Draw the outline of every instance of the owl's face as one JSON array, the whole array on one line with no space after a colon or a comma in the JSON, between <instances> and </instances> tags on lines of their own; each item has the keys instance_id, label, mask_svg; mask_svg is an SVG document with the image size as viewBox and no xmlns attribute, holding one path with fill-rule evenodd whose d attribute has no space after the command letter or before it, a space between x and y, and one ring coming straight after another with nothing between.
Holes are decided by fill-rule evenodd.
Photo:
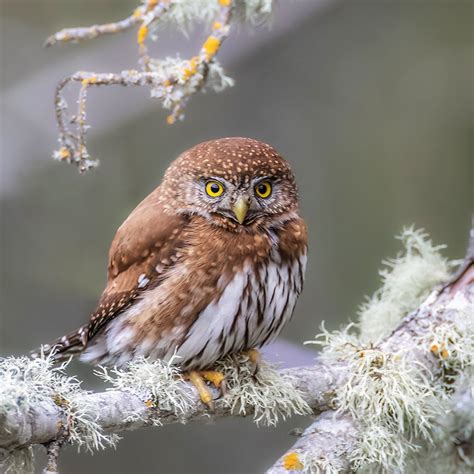
<instances>
[{"instance_id":1,"label":"owl's face","mask_svg":"<svg viewBox=\"0 0 474 474\"><path fill-rule=\"evenodd\" d=\"M293 174L287 162L270 146L252 139L242 138L226 138L203 143L192 148L180 156L170 167L166 173L162 186L165 192L168 208L183 214L198 214L218 224L230 224L231 228L239 229L257 223L261 224L293 216L298 210L297 190Z\"/></svg>"},{"instance_id":2,"label":"owl's face","mask_svg":"<svg viewBox=\"0 0 474 474\"><path fill-rule=\"evenodd\" d=\"M203 176L196 179L190 184L195 188L191 196L191 201L187 204L196 212L222 216L241 225L247 225L262 217L281 213L286 209L291 208L291 197L283 180L275 176L256 176L248 175L236 183L218 176Z\"/></svg>"}]
</instances>

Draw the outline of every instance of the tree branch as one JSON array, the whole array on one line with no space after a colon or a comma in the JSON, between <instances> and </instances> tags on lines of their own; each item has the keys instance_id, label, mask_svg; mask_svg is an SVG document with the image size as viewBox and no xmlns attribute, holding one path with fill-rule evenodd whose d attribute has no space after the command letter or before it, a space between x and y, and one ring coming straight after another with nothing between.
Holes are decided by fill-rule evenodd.
<instances>
[{"instance_id":1,"label":"tree branch","mask_svg":"<svg viewBox=\"0 0 474 474\"><path fill-rule=\"evenodd\" d=\"M434 327L440 327L451 322L452 312L445 309L449 302L462 295L468 300L471 310L471 317L474 318L474 215L466 255L458 271L442 288L433 290L429 297L414 311L405 317L393 332L378 345L377 349L386 353L398 353L403 352L410 355L410 360L426 368L433 379L440 377L440 360L449 356L432 346L429 351L419 343L430 336ZM304 432L299 440L268 470L268 474L278 474L290 471L301 471L321 473L346 472L350 470L350 462L356 439L360 436L357 425L352 417L346 413L326 411L317 417L316 421ZM465 465L474 466L474 431L469 431L466 426L474 427L474 387L471 380L467 381L455 395L451 411L442 422L456 427L451 434L455 441L459 457ZM347 371L351 368L342 366L338 369L347 372L337 380L342 384L331 387L335 392L351 376ZM360 357L364 357L364 351L359 351ZM333 403L338 404L334 398Z\"/></svg>"},{"instance_id":2,"label":"tree branch","mask_svg":"<svg viewBox=\"0 0 474 474\"><path fill-rule=\"evenodd\" d=\"M105 433L115 433L154 425L154 420L159 419L161 424L184 423L205 419L232 416L234 412L221 400L216 400L212 414L201 402L194 386L186 382L182 382L183 389L192 401L192 408L182 416L154 407L149 407L139 396L125 391L111 390L105 392L85 394L83 401L89 406L95 406L94 418ZM46 444L64 435L61 427L68 424L67 416L52 399L50 404L44 403L31 408L25 416L17 411L12 411L0 419L0 449L10 451L30 444ZM316 360L315 366L286 369L280 372L282 377L294 377L294 387L299 391L314 413L322 412L332 408L333 388L339 385L344 373L338 365L329 366ZM252 409L248 409L246 415L253 415ZM214 390L215 398L219 394Z\"/></svg>"},{"instance_id":3,"label":"tree branch","mask_svg":"<svg viewBox=\"0 0 474 474\"><path fill-rule=\"evenodd\" d=\"M350 416L342 415L332 411L327 411L318 416L314 422L306 429L300 438L291 449L286 453L268 470L266 474L282 474L291 471L300 471L304 469L308 472L347 472L350 467L350 455L354 448L357 438L357 431L353 421ZM307 467L312 463L316 465L319 470L312 471Z\"/></svg>"},{"instance_id":4,"label":"tree branch","mask_svg":"<svg viewBox=\"0 0 474 474\"><path fill-rule=\"evenodd\" d=\"M146 0L143 5L137 7L130 16L118 22L86 27L70 28L62 30L48 38L45 45L50 46L58 43L77 42L87 39L91 39L107 34L121 33L138 25L137 40L140 70L133 69L115 73L100 73L79 71L67 76L58 83L55 94L55 105L56 119L59 132L59 147L52 156L57 160L76 164L81 172L85 171L98 165L98 161L90 157L86 143L86 132L89 127L86 121L86 106L87 92L90 87L116 85L149 87L152 97L161 99L164 107L171 110L171 114L166 118L169 125L184 117L184 108L192 95L202 90L208 85L219 91L233 84L232 80L225 76L216 58L222 44L230 32L235 9L250 8L233 0L220 0L216 2L209 2L208 11L200 12L193 4L174 0ZM195 56L188 60L166 58L161 60L150 57L146 43L152 28L158 21L165 22L173 15L179 19L198 21L204 19L209 12L214 14L211 32ZM65 87L72 83L80 83L76 116L68 117L68 106L63 95ZM256 17L269 12L259 12L256 7L251 13ZM70 124L75 125L75 129L71 129Z\"/></svg>"}]
</instances>

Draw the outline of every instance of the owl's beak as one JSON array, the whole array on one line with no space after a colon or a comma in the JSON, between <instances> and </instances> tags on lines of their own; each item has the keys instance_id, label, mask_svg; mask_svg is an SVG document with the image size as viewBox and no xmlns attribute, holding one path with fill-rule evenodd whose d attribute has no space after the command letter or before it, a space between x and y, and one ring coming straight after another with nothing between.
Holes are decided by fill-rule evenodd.
<instances>
[{"instance_id":1,"label":"owl's beak","mask_svg":"<svg viewBox=\"0 0 474 474\"><path fill-rule=\"evenodd\" d=\"M249 203L247 198L243 197L239 197L235 203L232 209L237 219L240 224L243 224L244 221L246 216L249 209Z\"/></svg>"}]
</instances>

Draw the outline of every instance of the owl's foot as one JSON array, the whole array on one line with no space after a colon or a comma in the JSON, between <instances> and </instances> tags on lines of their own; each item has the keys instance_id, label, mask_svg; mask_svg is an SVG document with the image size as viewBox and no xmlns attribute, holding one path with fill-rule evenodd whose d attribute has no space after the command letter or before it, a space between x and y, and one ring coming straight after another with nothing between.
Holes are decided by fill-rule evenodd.
<instances>
[{"instance_id":1,"label":"owl's foot","mask_svg":"<svg viewBox=\"0 0 474 474\"><path fill-rule=\"evenodd\" d=\"M254 376L258 373L261 359L261 355L259 351L256 349L250 349L244 352L244 354L248 356L250 365L253 367L253 374Z\"/></svg>"},{"instance_id":2,"label":"owl's foot","mask_svg":"<svg viewBox=\"0 0 474 474\"><path fill-rule=\"evenodd\" d=\"M189 379L197 390L201 400L211 411L214 407L214 399L212 394L205 382L206 380L212 383L220 392L220 396L225 395L226 389L225 382L225 378L222 373L215 371L190 371L188 374Z\"/></svg>"}]
</instances>

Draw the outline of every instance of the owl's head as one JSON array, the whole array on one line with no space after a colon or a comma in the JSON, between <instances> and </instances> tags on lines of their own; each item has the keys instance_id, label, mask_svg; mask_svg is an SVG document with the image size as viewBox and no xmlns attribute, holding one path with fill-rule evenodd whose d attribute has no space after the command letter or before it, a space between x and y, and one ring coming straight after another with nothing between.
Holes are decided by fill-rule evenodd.
<instances>
[{"instance_id":1,"label":"owl's head","mask_svg":"<svg viewBox=\"0 0 474 474\"><path fill-rule=\"evenodd\" d=\"M168 169L163 180L162 187L168 209L184 214L198 214L219 224L223 224L236 229L257 223L261 225L267 222L290 219L298 210L298 200L296 183L289 164L269 145L253 139L233 137L208 141L197 145L183 153Z\"/></svg>"}]
</instances>

